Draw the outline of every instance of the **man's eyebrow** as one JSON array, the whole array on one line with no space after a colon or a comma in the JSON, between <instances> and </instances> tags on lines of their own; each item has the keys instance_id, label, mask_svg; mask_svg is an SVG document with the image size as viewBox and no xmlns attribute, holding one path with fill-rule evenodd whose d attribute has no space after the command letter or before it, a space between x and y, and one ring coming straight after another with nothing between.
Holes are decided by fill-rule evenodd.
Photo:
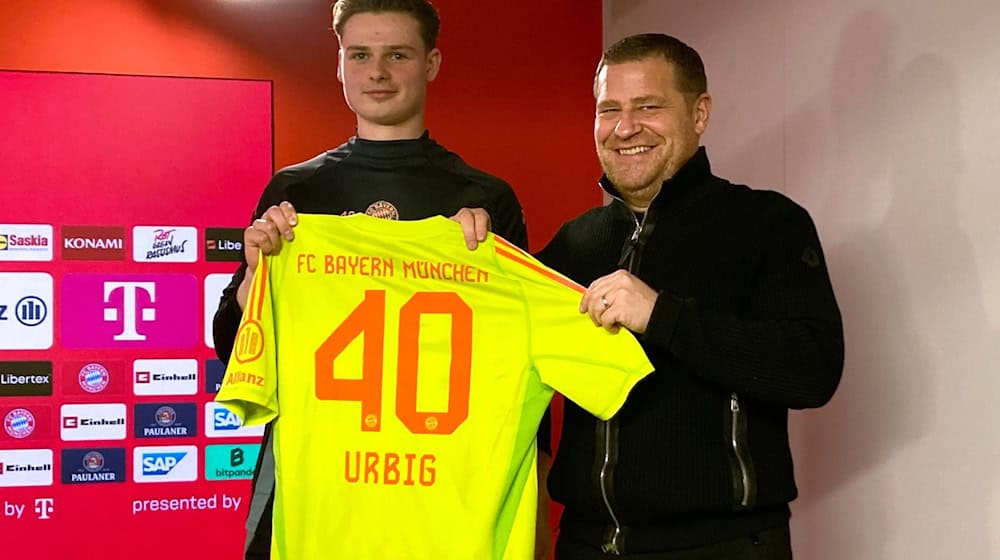
<instances>
[{"instance_id":1,"label":"man's eyebrow","mask_svg":"<svg viewBox=\"0 0 1000 560\"><path fill-rule=\"evenodd\" d=\"M387 45L381 48L385 50L398 51L398 50L415 51L418 49L414 46L403 44L398 45ZM347 51L362 51L369 52L373 50L373 48L369 46L359 45L349 45L342 48Z\"/></svg>"},{"instance_id":2,"label":"man's eyebrow","mask_svg":"<svg viewBox=\"0 0 1000 560\"><path fill-rule=\"evenodd\" d=\"M638 104L654 103L661 104L665 103L666 99L660 96L652 95L648 95L646 96L634 97L629 100L631 103Z\"/></svg>"}]
</instances>

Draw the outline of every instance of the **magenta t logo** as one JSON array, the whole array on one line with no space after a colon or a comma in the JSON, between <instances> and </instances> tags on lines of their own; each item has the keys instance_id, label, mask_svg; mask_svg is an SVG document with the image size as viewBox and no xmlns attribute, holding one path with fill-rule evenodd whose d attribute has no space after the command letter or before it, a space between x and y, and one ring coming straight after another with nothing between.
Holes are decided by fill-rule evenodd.
<instances>
[{"instance_id":1,"label":"magenta t logo","mask_svg":"<svg viewBox=\"0 0 1000 560\"><path fill-rule=\"evenodd\" d=\"M121 318L117 307L104 307L104 321L122 322L122 332L114 336L114 340L146 340L146 336L137 332L136 327L136 295L138 290L142 290L148 296L150 303L155 303L155 293L156 285L152 282L104 282L104 303L110 303L110 297L118 290L123 290L122 302L123 306ZM142 308L142 322L155 322L155 307Z\"/></svg>"},{"instance_id":2,"label":"magenta t logo","mask_svg":"<svg viewBox=\"0 0 1000 560\"><path fill-rule=\"evenodd\" d=\"M198 305L198 284L195 276L180 274L67 274L62 278L61 327L62 345L67 348L188 348L196 345L199 330Z\"/></svg>"}]
</instances>

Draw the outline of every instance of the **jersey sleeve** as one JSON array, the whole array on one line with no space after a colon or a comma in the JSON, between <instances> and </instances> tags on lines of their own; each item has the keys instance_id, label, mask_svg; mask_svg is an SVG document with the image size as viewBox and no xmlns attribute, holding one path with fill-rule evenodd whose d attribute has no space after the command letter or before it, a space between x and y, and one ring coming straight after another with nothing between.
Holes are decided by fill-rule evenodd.
<instances>
[{"instance_id":1,"label":"jersey sleeve","mask_svg":"<svg viewBox=\"0 0 1000 560\"><path fill-rule=\"evenodd\" d=\"M615 334L594 325L586 314L579 313L578 308L584 289L574 282L542 264L531 256L500 238L496 238L496 250L501 266L521 283L525 300L532 363L543 382L601 419L609 419L619 410L634 385L654 369L634 336L624 328Z\"/></svg>"},{"instance_id":2,"label":"jersey sleeve","mask_svg":"<svg viewBox=\"0 0 1000 560\"><path fill-rule=\"evenodd\" d=\"M215 400L239 416L244 425L264 424L278 415L277 391L276 342L274 334L273 313L270 267L270 258L261 255L260 264L255 273L248 298L236 336L234 346L220 390Z\"/></svg>"}]
</instances>

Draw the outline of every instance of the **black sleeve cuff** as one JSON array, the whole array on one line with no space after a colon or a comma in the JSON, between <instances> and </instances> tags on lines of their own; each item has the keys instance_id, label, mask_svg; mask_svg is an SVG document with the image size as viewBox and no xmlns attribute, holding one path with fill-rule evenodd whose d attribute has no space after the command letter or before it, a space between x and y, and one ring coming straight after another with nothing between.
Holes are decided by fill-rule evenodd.
<instances>
[{"instance_id":1,"label":"black sleeve cuff","mask_svg":"<svg viewBox=\"0 0 1000 560\"><path fill-rule=\"evenodd\" d=\"M666 351L669 350L685 300L664 291L660 291L652 311L646 330L640 337L640 341Z\"/></svg>"}]
</instances>

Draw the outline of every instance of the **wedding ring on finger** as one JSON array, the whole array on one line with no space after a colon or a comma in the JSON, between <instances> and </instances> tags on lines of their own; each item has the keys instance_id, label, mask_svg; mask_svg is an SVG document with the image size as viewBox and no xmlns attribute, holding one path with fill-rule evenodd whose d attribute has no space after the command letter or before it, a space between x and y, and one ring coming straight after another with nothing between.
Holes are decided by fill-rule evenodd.
<instances>
[{"instance_id":1,"label":"wedding ring on finger","mask_svg":"<svg viewBox=\"0 0 1000 560\"><path fill-rule=\"evenodd\" d=\"M610 307L610 303L607 301L606 297L602 296L600 301L605 309L609 308Z\"/></svg>"}]
</instances>

